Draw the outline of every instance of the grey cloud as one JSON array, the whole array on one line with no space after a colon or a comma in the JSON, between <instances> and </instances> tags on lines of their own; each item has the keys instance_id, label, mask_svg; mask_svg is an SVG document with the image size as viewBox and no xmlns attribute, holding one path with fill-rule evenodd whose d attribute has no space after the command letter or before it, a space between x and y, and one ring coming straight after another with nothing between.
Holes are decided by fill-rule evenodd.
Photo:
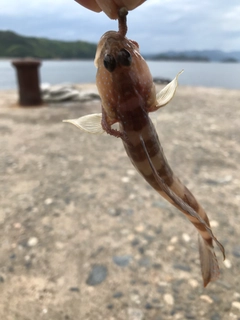
<instances>
[{"instance_id":1,"label":"grey cloud","mask_svg":"<svg viewBox=\"0 0 240 320\"><path fill-rule=\"evenodd\" d=\"M240 41L239 41L238 26L228 18L239 8L239 0L204 0L197 2L193 0L150 1L128 14L128 26L129 26L128 37L138 41L144 53L171 50L187 50L187 49L216 49L228 50L240 50ZM56 6L53 2L46 7L47 2L44 0L45 6L41 9L41 1L35 1L35 7L27 4L26 10L23 7L20 12L16 11L3 15L0 13L0 29L9 29L25 35L40 36L65 40L77 40L77 39L87 40L92 42L98 42L101 35L108 30L117 30L117 21L111 21L102 12L101 14L93 13L69 0L67 1L59 1ZM2 0L3 2L10 3L14 0ZM70 1L70 5L65 4ZM22 6L25 1L22 0Z\"/></svg>"}]
</instances>

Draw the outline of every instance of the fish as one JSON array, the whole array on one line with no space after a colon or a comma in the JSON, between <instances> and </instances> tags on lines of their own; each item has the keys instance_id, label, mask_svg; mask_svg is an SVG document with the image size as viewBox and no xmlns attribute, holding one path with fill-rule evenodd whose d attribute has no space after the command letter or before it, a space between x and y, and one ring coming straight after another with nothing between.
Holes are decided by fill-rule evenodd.
<instances>
[{"instance_id":1,"label":"fish","mask_svg":"<svg viewBox=\"0 0 240 320\"><path fill-rule=\"evenodd\" d=\"M127 38L126 11L119 12L119 31L107 31L101 38L98 45L94 62L97 68L96 83L101 100L102 109L100 113L87 115L77 119L63 120L73 124L85 132L96 134L106 133L114 137L122 139L123 144L127 154L134 167L148 183L154 189L164 198L185 215L198 231L198 236L201 270L204 288L210 282L215 281L219 278L220 270L217 258L214 249L214 243L219 247L225 260L225 251L223 246L213 234L207 214L203 208L190 191L173 172L166 158L154 125L149 115L168 104L174 96L178 85L178 78L182 71L178 73L176 77L157 94L148 65L141 55L138 43ZM118 129L113 128L113 124L118 124Z\"/></svg>"}]
</instances>

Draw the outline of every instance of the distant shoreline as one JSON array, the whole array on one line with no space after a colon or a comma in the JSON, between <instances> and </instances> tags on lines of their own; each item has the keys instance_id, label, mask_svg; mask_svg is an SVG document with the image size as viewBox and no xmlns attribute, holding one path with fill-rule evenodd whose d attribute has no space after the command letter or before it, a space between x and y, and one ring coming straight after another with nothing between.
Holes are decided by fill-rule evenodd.
<instances>
[{"instance_id":1,"label":"distant shoreline","mask_svg":"<svg viewBox=\"0 0 240 320\"><path fill-rule=\"evenodd\" d=\"M98 44L80 40L74 41L67 41L44 38L24 36L12 31L0 31L0 58L13 59L32 57L37 59L66 60L85 59L87 60L94 59L97 47ZM196 62L200 61L209 62L215 61L227 63L229 62L235 63L240 62L240 51L235 51L227 52L220 50L193 50L175 51L169 51L154 53L148 52L142 53L144 58L159 61L191 61Z\"/></svg>"},{"instance_id":2,"label":"distant shoreline","mask_svg":"<svg viewBox=\"0 0 240 320\"><path fill-rule=\"evenodd\" d=\"M218 61L213 60L193 59L178 59L176 58L156 59L145 57L143 58L147 61L155 62L172 62L170 61L177 62L182 62L211 63L220 63L218 64L226 63L240 63L240 61L238 60L234 60L230 59ZM22 59L24 60L31 59L42 61L50 61L54 62L65 61L69 62L70 61L94 61L94 59L92 58L36 58L28 57L24 58L20 57L0 57L0 61L7 61L5 60L12 61Z\"/></svg>"}]
</instances>

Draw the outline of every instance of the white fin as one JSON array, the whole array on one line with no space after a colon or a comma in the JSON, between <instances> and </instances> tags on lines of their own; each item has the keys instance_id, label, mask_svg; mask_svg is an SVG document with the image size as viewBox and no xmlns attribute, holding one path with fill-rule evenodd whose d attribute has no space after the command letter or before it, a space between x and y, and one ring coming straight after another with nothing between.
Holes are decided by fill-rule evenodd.
<instances>
[{"instance_id":1,"label":"white fin","mask_svg":"<svg viewBox=\"0 0 240 320\"><path fill-rule=\"evenodd\" d=\"M100 113L95 113L97 114L92 114L81 117L77 119L62 120L64 121L62 122L67 122L71 123L80 129L86 132L94 134L101 134L105 132L102 127L101 123L102 119L102 114Z\"/></svg>"},{"instance_id":2,"label":"white fin","mask_svg":"<svg viewBox=\"0 0 240 320\"><path fill-rule=\"evenodd\" d=\"M219 268L218 262L213 248L210 247L203 238L199 235L198 240L199 238L199 248L200 256L201 268L203 280L204 287L206 287L209 282L212 281L216 281L218 278L220 273Z\"/></svg>"},{"instance_id":3,"label":"white fin","mask_svg":"<svg viewBox=\"0 0 240 320\"><path fill-rule=\"evenodd\" d=\"M176 91L178 84L178 79L179 75L183 73L183 70L179 72L175 78L156 95L157 103L156 109L164 106L171 101Z\"/></svg>"}]
</instances>

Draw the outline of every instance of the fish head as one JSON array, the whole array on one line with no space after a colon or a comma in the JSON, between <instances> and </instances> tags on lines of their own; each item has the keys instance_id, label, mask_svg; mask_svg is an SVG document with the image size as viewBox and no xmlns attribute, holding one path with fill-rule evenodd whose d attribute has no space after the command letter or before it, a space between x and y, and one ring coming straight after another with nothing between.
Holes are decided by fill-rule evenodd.
<instances>
[{"instance_id":1,"label":"fish head","mask_svg":"<svg viewBox=\"0 0 240 320\"><path fill-rule=\"evenodd\" d=\"M102 105L108 116L112 121L117 121L118 117L118 109L127 106L127 108L135 107L139 102L145 110L150 109L152 105L156 104L156 97L155 86L150 71L146 62L141 55L139 51L139 46L136 42L124 37L119 32L109 31L102 36L98 45L94 62L97 69L96 82L100 96L102 101Z\"/></svg>"}]
</instances>

